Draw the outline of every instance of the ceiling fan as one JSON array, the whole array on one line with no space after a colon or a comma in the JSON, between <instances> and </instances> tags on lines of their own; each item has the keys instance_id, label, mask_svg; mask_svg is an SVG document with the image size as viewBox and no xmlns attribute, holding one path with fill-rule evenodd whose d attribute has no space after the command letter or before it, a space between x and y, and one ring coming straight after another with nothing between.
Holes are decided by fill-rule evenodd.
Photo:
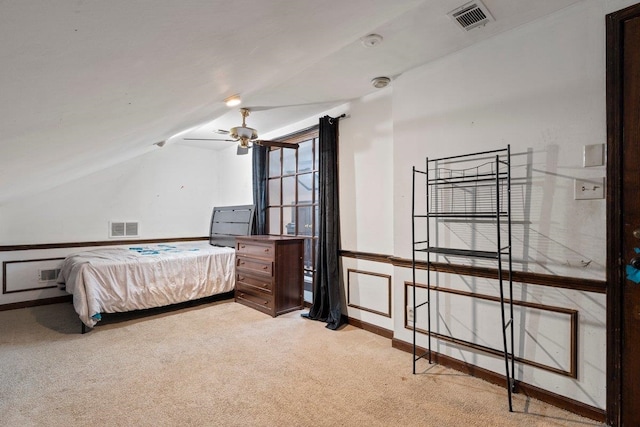
<instances>
[{"instance_id":1,"label":"ceiling fan","mask_svg":"<svg viewBox=\"0 0 640 427\"><path fill-rule=\"evenodd\" d=\"M242 125L240 126L233 127L228 131L216 131L220 133L227 133L233 139L201 138L184 138L184 140L200 140L238 142L237 154L242 155L247 154L249 149L254 145L273 147L290 148L294 149L298 148L298 144L278 141L274 141L258 139L258 135L256 130L246 126L246 118L250 113L250 108L241 108L240 112L242 116Z\"/></svg>"}]
</instances>

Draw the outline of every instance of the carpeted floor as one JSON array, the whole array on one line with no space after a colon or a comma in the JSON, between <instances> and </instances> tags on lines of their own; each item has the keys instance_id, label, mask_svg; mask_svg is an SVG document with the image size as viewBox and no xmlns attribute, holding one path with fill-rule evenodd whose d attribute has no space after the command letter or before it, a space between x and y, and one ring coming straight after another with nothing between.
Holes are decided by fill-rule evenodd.
<instances>
[{"instance_id":1,"label":"carpeted floor","mask_svg":"<svg viewBox=\"0 0 640 427\"><path fill-rule=\"evenodd\" d=\"M521 395L514 395L514 413L507 412L505 389L436 365L425 374L411 375L411 354L392 348L389 340L351 326L338 331L327 330L322 323L303 319L297 311L274 319L230 300L172 310L110 316L87 335L80 335L80 324L71 304L59 304L0 312L0 426L386 426L594 426L599 424Z\"/></svg>"}]
</instances>

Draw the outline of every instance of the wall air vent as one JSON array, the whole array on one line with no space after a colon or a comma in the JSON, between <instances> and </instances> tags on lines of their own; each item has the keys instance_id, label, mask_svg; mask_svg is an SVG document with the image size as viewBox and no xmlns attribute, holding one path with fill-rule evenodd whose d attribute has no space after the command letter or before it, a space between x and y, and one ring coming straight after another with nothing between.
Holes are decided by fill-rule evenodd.
<instances>
[{"instance_id":1,"label":"wall air vent","mask_svg":"<svg viewBox=\"0 0 640 427\"><path fill-rule=\"evenodd\" d=\"M139 237L139 222L117 222L113 221L109 223L109 238Z\"/></svg>"},{"instance_id":2,"label":"wall air vent","mask_svg":"<svg viewBox=\"0 0 640 427\"><path fill-rule=\"evenodd\" d=\"M46 269L44 270L39 270L39 274L38 278L39 282L45 282L56 281L60 273L60 269Z\"/></svg>"},{"instance_id":3,"label":"wall air vent","mask_svg":"<svg viewBox=\"0 0 640 427\"><path fill-rule=\"evenodd\" d=\"M486 7L481 1L477 0L466 4L455 9L447 14L452 19L464 30L468 31L474 28L485 25L486 23L494 20L492 16Z\"/></svg>"}]
</instances>

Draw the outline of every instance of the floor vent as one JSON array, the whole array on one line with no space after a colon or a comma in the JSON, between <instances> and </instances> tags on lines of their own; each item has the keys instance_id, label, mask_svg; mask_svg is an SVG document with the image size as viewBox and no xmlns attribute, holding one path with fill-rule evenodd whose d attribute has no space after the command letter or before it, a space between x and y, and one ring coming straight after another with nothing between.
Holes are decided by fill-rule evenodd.
<instances>
[{"instance_id":1,"label":"floor vent","mask_svg":"<svg viewBox=\"0 0 640 427\"><path fill-rule=\"evenodd\" d=\"M486 23L494 20L492 16L486 7L481 1L477 0L466 4L451 11L447 15L457 23L463 30L468 31L474 28L485 25Z\"/></svg>"},{"instance_id":2,"label":"floor vent","mask_svg":"<svg viewBox=\"0 0 640 427\"><path fill-rule=\"evenodd\" d=\"M38 280L41 282L45 282L56 281L60 273L60 269L46 269L44 270L39 270L39 275Z\"/></svg>"},{"instance_id":3,"label":"floor vent","mask_svg":"<svg viewBox=\"0 0 640 427\"><path fill-rule=\"evenodd\" d=\"M114 221L109 224L110 225L109 230L110 231L109 236L111 238L134 237L139 237L139 222L114 222Z\"/></svg>"}]
</instances>

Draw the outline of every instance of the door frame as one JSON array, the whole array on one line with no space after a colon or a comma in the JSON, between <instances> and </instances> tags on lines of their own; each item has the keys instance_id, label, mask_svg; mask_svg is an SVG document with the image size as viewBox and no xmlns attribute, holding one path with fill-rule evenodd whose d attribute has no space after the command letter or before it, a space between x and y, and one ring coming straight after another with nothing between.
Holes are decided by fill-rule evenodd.
<instances>
[{"instance_id":1,"label":"door frame","mask_svg":"<svg viewBox=\"0 0 640 427\"><path fill-rule=\"evenodd\" d=\"M623 296L624 277L623 226L621 213L622 207L623 173L622 169L623 149L622 97L623 85L622 63L623 59L623 22L634 16L640 16L640 3L606 15L606 111L607 133L607 200L606 204L607 250L606 276L607 284L607 394L607 425L619 425L622 419L621 415L622 379Z\"/></svg>"}]
</instances>

